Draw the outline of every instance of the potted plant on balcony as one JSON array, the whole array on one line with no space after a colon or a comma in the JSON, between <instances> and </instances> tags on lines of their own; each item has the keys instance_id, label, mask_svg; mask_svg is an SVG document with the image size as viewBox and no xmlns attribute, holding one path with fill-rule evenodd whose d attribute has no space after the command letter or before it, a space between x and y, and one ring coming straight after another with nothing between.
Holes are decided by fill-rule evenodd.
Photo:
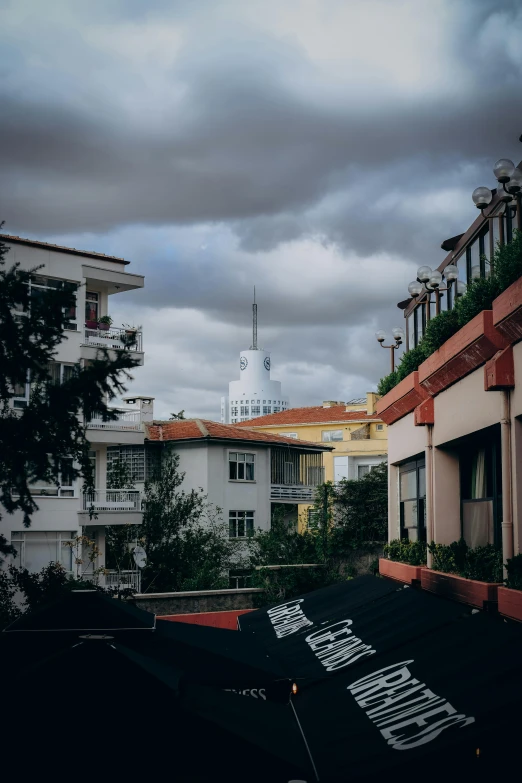
<instances>
[{"instance_id":1,"label":"potted plant on balcony","mask_svg":"<svg viewBox=\"0 0 522 783\"><path fill-rule=\"evenodd\" d=\"M379 573L383 576L391 578L409 584L416 582L420 582L421 576L421 569L426 563L426 542L414 541L396 539L389 542L384 548L384 557L379 559Z\"/></svg>"},{"instance_id":2,"label":"potted plant on balcony","mask_svg":"<svg viewBox=\"0 0 522 783\"><path fill-rule=\"evenodd\" d=\"M113 320L109 315L105 315L98 319L98 328L103 331L108 331L113 322Z\"/></svg>"},{"instance_id":3,"label":"potted plant on balcony","mask_svg":"<svg viewBox=\"0 0 522 783\"><path fill-rule=\"evenodd\" d=\"M94 319L90 319L85 321L85 326L87 329L96 330L98 329L98 321Z\"/></svg>"},{"instance_id":4,"label":"potted plant on balcony","mask_svg":"<svg viewBox=\"0 0 522 783\"><path fill-rule=\"evenodd\" d=\"M502 614L522 622L522 554L518 554L506 562L507 578L505 581L506 586L498 587L498 611Z\"/></svg>"},{"instance_id":5,"label":"potted plant on balcony","mask_svg":"<svg viewBox=\"0 0 522 783\"><path fill-rule=\"evenodd\" d=\"M502 553L490 544L470 549L463 539L449 545L431 543L428 548L433 557L433 568L422 568L421 573L421 584L424 589L482 609L488 604L498 602L498 589L502 584Z\"/></svg>"}]
</instances>

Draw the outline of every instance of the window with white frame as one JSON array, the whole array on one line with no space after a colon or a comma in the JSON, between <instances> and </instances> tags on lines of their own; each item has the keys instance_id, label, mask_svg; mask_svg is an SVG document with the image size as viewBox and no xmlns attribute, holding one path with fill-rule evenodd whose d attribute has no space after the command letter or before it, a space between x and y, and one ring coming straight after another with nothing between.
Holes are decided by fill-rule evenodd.
<instances>
[{"instance_id":1,"label":"window with white frame","mask_svg":"<svg viewBox=\"0 0 522 783\"><path fill-rule=\"evenodd\" d=\"M260 406L256 405L252 405L254 406L251 406L251 415L254 416L259 416L260 414Z\"/></svg>"},{"instance_id":2,"label":"window with white frame","mask_svg":"<svg viewBox=\"0 0 522 783\"><path fill-rule=\"evenodd\" d=\"M343 430L341 429L339 430L334 430L322 431L322 441L325 442L343 441Z\"/></svg>"},{"instance_id":3,"label":"window with white frame","mask_svg":"<svg viewBox=\"0 0 522 783\"><path fill-rule=\"evenodd\" d=\"M370 471L376 466L370 465L358 465L357 468L357 478L360 479L370 473Z\"/></svg>"},{"instance_id":4,"label":"window with white frame","mask_svg":"<svg viewBox=\"0 0 522 783\"><path fill-rule=\"evenodd\" d=\"M238 407L234 406L236 407L231 407L231 416L236 417L239 415Z\"/></svg>"},{"instance_id":5,"label":"window with white frame","mask_svg":"<svg viewBox=\"0 0 522 783\"><path fill-rule=\"evenodd\" d=\"M109 446L107 449L107 468L108 474L115 463L120 462L127 466L130 475L133 482L144 482L146 477L145 474L145 450L144 446Z\"/></svg>"},{"instance_id":6,"label":"window with white frame","mask_svg":"<svg viewBox=\"0 0 522 783\"><path fill-rule=\"evenodd\" d=\"M30 396L30 382L29 375L26 382L18 383L14 384L12 396L13 398L13 408L23 408L27 406L29 402Z\"/></svg>"},{"instance_id":7,"label":"window with white frame","mask_svg":"<svg viewBox=\"0 0 522 783\"><path fill-rule=\"evenodd\" d=\"M271 406L263 406L263 415L266 415L271 414Z\"/></svg>"},{"instance_id":8,"label":"window with white frame","mask_svg":"<svg viewBox=\"0 0 522 783\"><path fill-rule=\"evenodd\" d=\"M377 424L376 426L376 430L379 431L383 431L384 429L384 425L382 424Z\"/></svg>"},{"instance_id":9,"label":"window with white frame","mask_svg":"<svg viewBox=\"0 0 522 783\"><path fill-rule=\"evenodd\" d=\"M229 480L244 481L253 481L255 477L255 455L250 453L229 452Z\"/></svg>"},{"instance_id":10,"label":"window with white frame","mask_svg":"<svg viewBox=\"0 0 522 783\"><path fill-rule=\"evenodd\" d=\"M298 433L294 432L278 432L279 435L294 439L298 439Z\"/></svg>"},{"instance_id":11,"label":"window with white frame","mask_svg":"<svg viewBox=\"0 0 522 783\"><path fill-rule=\"evenodd\" d=\"M229 511L229 538L243 538L252 536L254 533L254 511Z\"/></svg>"},{"instance_id":12,"label":"window with white frame","mask_svg":"<svg viewBox=\"0 0 522 783\"><path fill-rule=\"evenodd\" d=\"M310 530L314 530L318 529L319 525L319 512L313 508L309 508L306 513L307 529Z\"/></svg>"},{"instance_id":13,"label":"window with white frame","mask_svg":"<svg viewBox=\"0 0 522 783\"><path fill-rule=\"evenodd\" d=\"M240 415L243 416L248 416L249 414L249 407L247 406L240 406Z\"/></svg>"},{"instance_id":14,"label":"window with white frame","mask_svg":"<svg viewBox=\"0 0 522 783\"><path fill-rule=\"evenodd\" d=\"M85 306L85 319L86 323L90 322L97 325L99 314L99 294L96 292L86 291Z\"/></svg>"},{"instance_id":15,"label":"window with white frame","mask_svg":"<svg viewBox=\"0 0 522 783\"><path fill-rule=\"evenodd\" d=\"M79 284L69 281L51 278L40 275L32 275L30 280L27 284L29 288L30 302L37 302L42 299L46 292L50 290L63 289L72 292L76 292ZM75 301L71 307L64 313L67 320L65 329L77 330L77 310ZM23 312L21 308L19 312Z\"/></svg>"},{"instance_id":16,"label":"window with white frame","mask_svg":"<svg viewBox=\"0 0 522 783\"><path fill-rule=\"evenodd\" d=\"M73 458L62 458L60 461L60 467L57 481L47 481L40 479L29 482L29 490L32 495L44 497L48 496L57 497L75 497L75 483L76 479L73 467Z\"/></svg>"},{"instance_id":17,"label":"window with white frame","mask_svg":"<svg viewBox=\"0 0 522 783\"><path fill-rule=\"evenodd\" d=\"M48 372L50 379L50 383L58 385L63 384L79 372L79 364L68 364L57 362L48 362Z\"/></svg>"},{"instance_id":18,"label":"window with white frame","mask_svg":"<svg viewBox=\"0 0 522 783\"><path fill-rule=\"evenodd\" d=\"M11 543L17 552L13 559L14 564L22 568L26 568L31 572L36 572L47 566L52 562L60 563L67 572L72 572L72 563L73 555L71 545L75 538L75 532L49 531L12 531L11 536Z\"/></svg>"}]
</instances>

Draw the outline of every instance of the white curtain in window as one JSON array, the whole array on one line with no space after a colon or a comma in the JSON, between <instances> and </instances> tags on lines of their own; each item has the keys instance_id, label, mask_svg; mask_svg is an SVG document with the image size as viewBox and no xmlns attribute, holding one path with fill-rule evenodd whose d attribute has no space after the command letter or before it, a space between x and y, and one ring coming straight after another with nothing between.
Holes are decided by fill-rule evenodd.
<instances>
[{"instance_id":1,"label":"white curtain in window","mask_svg":"<svg viewBox=\"0 0 522 783\"><path fill-rule=\"evenodd\" d=\"M488 543L493 544L493 505L492 501L465 501L463 504L463 536L469 547L473 548L486 545Z\"/></svg>"},{"instance_id":2,"label":"white curtain in window","mask_svg":"<svg viewBox=\"0 0 522 783\"><path fill-rule=\"evenodd\" d=\"M482 448L477 451L473 458L472 469L472 498L477 499L486 498L486 459L485 448Z\"/></svg>"}]
</instances>

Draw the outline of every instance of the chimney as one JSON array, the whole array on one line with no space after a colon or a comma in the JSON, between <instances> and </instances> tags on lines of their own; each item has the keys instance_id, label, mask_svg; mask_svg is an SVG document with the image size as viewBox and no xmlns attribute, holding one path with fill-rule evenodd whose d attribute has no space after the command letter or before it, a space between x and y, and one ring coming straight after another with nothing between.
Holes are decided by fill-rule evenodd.
<instances>
[{"instance_id":1,"label":"chimney","mask_svg":"<svg viewBox=\"0 0 522 783\"><path fill-rule=\"evenodd\" d=\"M155 398L144 396L129 396L123 398L124 402L131 405L136 405L140 413L140 418L141 422L153 422L153 403Z\"/></svg>"},{"instance_id":2,"label":"chimney","mask_svg":"<svg viewBox=\"0 0 522 783\"><path fill-rule=\"evenodd\" d=\"M327 400L323 401L322 406L324 408L329 408L335 406L344 405L344 401L338 401Z\"/></svg>"},{"instance_id":3,"label":"chimney","mask_svg":"<svg viewBox=\"0 0 522 783\"><path fill-rule=\"evenodd\" d=\"M376 410L376 404L380 397L376 392L367 392L366 396L367 398L367 415L375 414Z\"/></svg>"}]
</instances>

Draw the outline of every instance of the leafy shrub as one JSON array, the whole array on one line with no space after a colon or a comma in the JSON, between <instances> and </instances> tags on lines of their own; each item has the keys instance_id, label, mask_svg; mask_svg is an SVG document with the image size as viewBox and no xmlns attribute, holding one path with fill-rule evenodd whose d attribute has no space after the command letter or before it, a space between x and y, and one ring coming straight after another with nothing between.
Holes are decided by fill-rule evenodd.
<instances>
[{"instance_id":1,"label":"leafy shrub","mask_svg":"<svg viewBox=\"0 0 522 783\"><path fill-rule=\"evenodd\" d=\"M434 318L430 320L426 327L425 333L422 342L426 358L441 347L447 340L457 332L460 327L458 311L454 309L449 311L444 311Z\"/></svg>"},{"instance_id":2,"label":"leafy shrub","mask_svg":"<svg viewBox=\"0 0 522 783\"><path fill-rule=\"evenodd\" d=\"M386 394L397 385L398 381L397 380L396 373L395 371L384 377L378 382L377 391L380 396L384 396Z\"/></svg>"},{"instance_id":3,"label":"leafy shrub","mask_svg":"<svg viewBox=\"0 0 522 783\"><path fill-rule=\"evenodd\" d=\"M324 587L338 580L329 574L328 570L322 565L311 567L301 568L290 565L286 565L276 568L262 567L254 571L251 578L251 587L260 588L265 592L256 595L254 600L261 606L287 600L299 595Z\"/></svg>"},{"instance_id":4,"label":"leafy shrub","mask_svg":"<svg viewBox=\"0 0 522 783\"><path fill-rule=\"evenodd\" d=\"M416 566L426 565L426 543L419 541L410 541L406 539L396 539L389 542L384 548L384 556L393 561L405 563Z\"/></svg>"},{"instance_id":5,"label":"leafy shrub","mask_svg":"<svg viewBox=\"0 0 522 783\"><path fill-rule=\"evenodd\" d=\"M403 355L396 372L397 383L401 381L405 378L412 372L416 371L420 365L428 356L427 350L423 341L416 347L411 349Z\"/></svg>"},{"instance_id":6,"label":"leafy shrub","mask_svg":"<svg viewBox=\"0 0 522 783\"><path fill-rule=\"evenodd\" d=\"M464 540L460 539L448 545L436 544L432 542L428 547L433 557L433 569L447 573L452 573L470 579L487 582L502 582L502 552L489 544L473 549L469 548Z\"/></svg>"},{"instance_id":7,"label":"leafy shrub","mask_svg":"<svg viewBox=\"0 0 522 783\"><path fill-rule=\"evenodd\" d=\"M513 589L522 590L522 554L518 554L512 558L507 560L506 565L507 572L506 587Z\"/></svg>"},{"instance_id":8,"label":"leafy shrub","mask_svg":"<svg viewBox=\"0 0 522 783\"><path fill-rule=\"evenodd\" d=\"M492 268L492 272L497 283L499 293L505 290L522 275L522 232L516 231L512 242L503 246L498 246L493 258Z\"/></svg>"}]
</instances>

